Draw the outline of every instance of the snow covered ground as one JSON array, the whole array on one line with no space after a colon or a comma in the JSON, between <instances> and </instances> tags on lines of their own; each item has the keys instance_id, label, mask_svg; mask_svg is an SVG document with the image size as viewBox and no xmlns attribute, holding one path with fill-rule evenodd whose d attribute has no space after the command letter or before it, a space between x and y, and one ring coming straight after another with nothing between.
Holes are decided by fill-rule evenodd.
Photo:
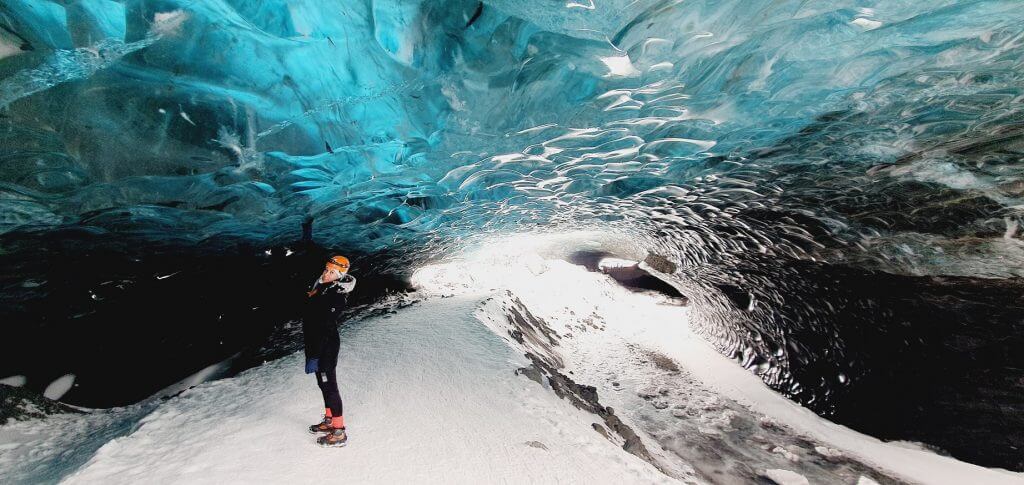
<instances>
[{"instance_id":1,"label":"snow covered ground","mask_svg":"<svg viewBox=\"0 0 1024 485\"><path fill-rule=\"evenodd\" d=\"M470 257L420 270L415 277L423 300L396 312L344 324L339 372L350 437L348 448L319 449L305 429L322 411L314 379L303 373L300 352L227 379L203 383L168 400L156 398L128 408L15 423L0 428L0 483L545 483L825 483L1024 484L1022 474L986 469L917 449L882 442L821 419L768 389L754 376L712 350L686 327L686 309L660 296L629 292L604 275L535 254L502 253L502 257Z\"/></svg>"},{"instance_id":2,"label":"snow covered ground","mask_svg":"<svg viewBox=\"0 0 1024 485\"><path fill-rule=\"evenodd\" d=\"M768 388L755 376L720 354L687 327L686 310L663 296L631 292L609 278L547 255L558 255L564 240L530 238L509 240L497 250L480 251L457 261L420 270L416 278L421 286L436 292L457 294L487 287L495 293L477 313L479 318L521 351L553 354L575 381L595 386L603 405L610 405L648 441L656 461L664 462L663 470L681 462L697 472L698 479L721 483L745 483L764 478L780 483L882 483L904 482L934 484L1024 484L1024 474L980 467L936 454L913 443L886 443L821 418ZM535 325L558 337L558 345L537 346L527 338L521 344L510 332L522 326L514 321L528 311Z\"/></svg>"},{"instance_id":3,"label":"snow covered ground","mask_svg":"<svg viewBox=\"0 0 1024 485\"><path fill-rule=\"evenodd\" d=\"M105 443L85 465L62 480L66 483L481 483L520 481L539 483L658 483L670 480L647 463L627 453L591 429L593 418L527 379L515 375L513 370L527 362L472 316L480 301L477 296L427 300L396 314L383 316L344 326L339 371L350 436L349 446L343 449L319 449L305 428L318 419L323 405L313 378L302 373L302 353L253 369L234 378L205 383L161 404L147 415L131 433ZM35 481L40 475L5 476L1 481ZM38 429L41 435L53 434L52 429ZM83 418L57 416L52 421Z\"/></svg>"}]
</instances>

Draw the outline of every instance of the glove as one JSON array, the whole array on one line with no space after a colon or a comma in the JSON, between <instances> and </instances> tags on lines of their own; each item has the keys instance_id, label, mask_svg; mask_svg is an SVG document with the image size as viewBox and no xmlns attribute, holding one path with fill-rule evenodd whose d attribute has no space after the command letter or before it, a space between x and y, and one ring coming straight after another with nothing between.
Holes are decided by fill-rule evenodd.
<instances>
[{"instance_id":1,"label":"glove","mask_svg":"<svg viewBox=\"0 0 1024 485\"><path fill-rule=\"evenodd\" d=\"M319 368L319 358L310 358L306 360L305 369L305 373L310 374L318 372Z\"/></svg>"}]
</instances>

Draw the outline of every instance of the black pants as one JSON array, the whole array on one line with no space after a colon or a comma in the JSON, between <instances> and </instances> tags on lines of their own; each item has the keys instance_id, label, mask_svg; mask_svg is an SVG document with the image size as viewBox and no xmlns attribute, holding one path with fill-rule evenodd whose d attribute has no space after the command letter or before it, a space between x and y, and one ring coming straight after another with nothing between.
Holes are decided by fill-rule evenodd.
<instances>
[{"instance_id":1,"label":"black pants","mask_svg":"<svg viewBox=\"0 0 1024 485\"><path fill-rule=\"evenodd\" d=\"M340 344L340 340L336 332L332 332L333 336L329 338L327 343L324 348L319 360L319 371L314 374L323 396L325 407L330 409L332 416L338 417L343 416L343 407L337 383L336 370Z\"/></svg>"}]
</instances>

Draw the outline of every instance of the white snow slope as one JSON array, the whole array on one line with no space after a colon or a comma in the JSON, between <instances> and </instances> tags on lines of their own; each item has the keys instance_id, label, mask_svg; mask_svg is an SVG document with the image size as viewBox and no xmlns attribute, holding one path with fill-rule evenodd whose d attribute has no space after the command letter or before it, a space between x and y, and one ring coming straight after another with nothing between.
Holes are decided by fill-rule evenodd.
<instances>
[{"instance_id":1,"label":"white snow slope","mask_svg":"<svg viewBox=\"0 0 1024 485\"><path fill-rule=\"evenodd\" d=\"M143 420L135 432L105 444L85 466L65 479L65 483L478 483L532 482L537 483L654 483L670 481L648 463L626 453L591 429L592 417L512 371L525 362L498 337L471 316L479 297L426 300L394 315L371 319L344 327L339 372L350 441L345 449L318 448L305 428L319 419L323 405L314 378L303 374L301 352L234 377L203 384L162 405Z\"/></svg>"}]
</instances>

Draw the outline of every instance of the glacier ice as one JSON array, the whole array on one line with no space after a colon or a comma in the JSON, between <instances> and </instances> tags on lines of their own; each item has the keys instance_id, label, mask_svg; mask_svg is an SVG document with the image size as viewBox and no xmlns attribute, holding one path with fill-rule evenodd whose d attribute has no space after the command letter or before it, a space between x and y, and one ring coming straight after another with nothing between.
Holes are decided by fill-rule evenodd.
<instances>
[{"instance_id":1,"label":"glacier ice","mask_svg":"<svg viewBox=\"0 0 1024 485\"><path fill-rule=\"evenodd\" d=\"M69 230L177 244L243 240L256 245L289 242L306 216L315 218L319 243L379 256L383 266L399 272L448 252L514 232L596 230L614 237L605 249L623 258L669 260L673 269L662 274L692 299L694 322L709 341L779 390L824 414L870 406L871 386L918 379L914 392L947 397L946 379L975 386L975 374L990 375L999 396L1020 359L1010 352L1023 333L1014 317L1015 278L1024 276L1024 249L1019 236L1024 179L1021 168L1024 12L1014 0L961 1L845 0L835 2L708 0L590 0L543 4L519 0L382 0L356 3L319 0L8 0L0 8L0 248L31 259L31 237ZM962 415L960 399L949 399L947 416ZM978 429L999 420L988 413ZM1003 369L993 375L968 366Z\"/></svg>"},{"instance_id":2,"label":"glacier ice","mask_svg":"<svg viewBox=\"0 0 1024 485\"><path fill-rule=\"evenodd\" d=\"M202 2L94 0L77 2L10 2L4 5L5 34L24 42L28 50L5 58L2 67L6 133L53 140L45 149L6 142L10 158L51 157L62 160L9 168L5 230L37 224L75 223L86 213L157 206L157 212L219 211L258 238L294 225L295 215L312 214L339 227L331 236L372 249L401 242L422 243L425 233L463 233L502 206L517 208L490 226L504 232L526 222L596 224L621 217L660 204L669 209L654 225L690 226L697 232L679 237L684 258L703 258L702 253L755 251L802 256L859 244L873 264L928 272L929 261L903 261L885 245L900 234L875 235L900 217L885 206L861 214L844 188L866 190L865 198L892 199L891 188L926 192L916 205L951 203L934 192L966 189L910 168L918 159L943 163L973 180L980 206L967 208L971 233L993 231L1018 198L1019 172L996 159L978 164L969 158L993 144L1015 147L1019 49L1013 40L1018 24L1013 2L917 4L913 2L841 3L824 7L785 2L748 7L744 2L604 2L546 10L517 1L474 2L385 1L334 7L319 1ZM811 212L807 219L780 229L743 215L752 210ZM907 220L908 232L956 236L923 220ZM986 267L993 274L1020 274L1019 267ZM665 191L688 191L680 201Z\"/></svg>"}]
</instances>

